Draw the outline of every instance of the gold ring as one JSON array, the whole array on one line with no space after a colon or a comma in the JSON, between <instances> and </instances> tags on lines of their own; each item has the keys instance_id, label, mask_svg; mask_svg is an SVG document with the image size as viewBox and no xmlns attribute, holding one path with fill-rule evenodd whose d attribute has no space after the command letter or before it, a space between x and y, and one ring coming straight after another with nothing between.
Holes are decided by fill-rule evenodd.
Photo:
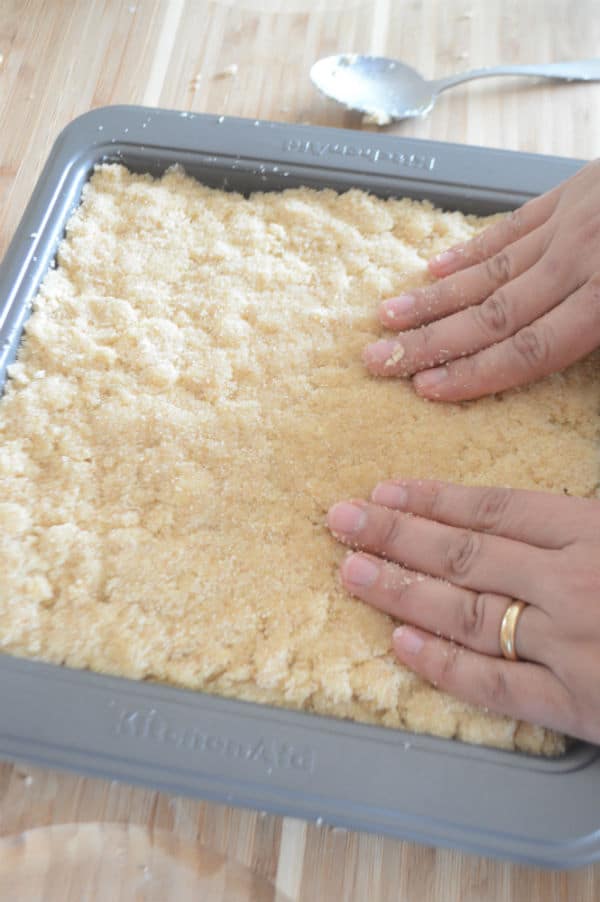
<instances>
[{"instance_id":1,"label":"gold ring","mask_svg":"<svg viewBox=\"0 0 600 902\"><path fill-rule=\"evenodd\" d=\"M515 661L519 659L516 650L516 630L519 619L526 605L525 601L515 600L510 604L505 613L502 620L500 630L500 644L502 653L504 658Z\"/></svg>"}]
</instances>

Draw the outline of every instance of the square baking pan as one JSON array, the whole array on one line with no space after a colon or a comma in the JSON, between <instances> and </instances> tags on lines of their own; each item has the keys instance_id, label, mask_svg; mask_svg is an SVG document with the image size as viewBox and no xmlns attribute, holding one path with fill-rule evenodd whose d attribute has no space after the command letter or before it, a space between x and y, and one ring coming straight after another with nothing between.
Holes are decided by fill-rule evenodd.
<instances>
[{"instance_id":1,"label":"square baking pan","mask_svg":"<svg viewBox=\"0 0 600 902\"><path fill-rule=\"evenodd\" d=\"M159 788L163 790L332 824L556 868L580 866L600 859L600 748L577 741L558 759L543 759L321 716L232 700L162 685L80 671L0 654L0 756ZM96 164L108 161L123 163L132 170L160 175L175 162L206 185L239 191L276 190L302 185L343 190L355 186L382 196L425 198L444 208L482 214L511 209L575 173L582 161L348 131L125 106L93 110L73 122L59 135L0 269L0 387L17 350L23 327L40 282L54 258L68 218Z\"/></svg>"}]
</instances>

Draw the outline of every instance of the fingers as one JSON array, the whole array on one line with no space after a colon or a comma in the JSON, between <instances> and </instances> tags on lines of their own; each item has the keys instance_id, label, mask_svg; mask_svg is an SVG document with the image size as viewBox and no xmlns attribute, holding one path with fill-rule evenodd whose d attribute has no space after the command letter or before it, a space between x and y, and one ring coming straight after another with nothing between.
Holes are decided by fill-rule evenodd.
<instances>
[{"instance_id":1,"label":"fingers","mask_svg":"<svg viewBox=\"0 0 600 902\"><path fill-rule=\"evenodd\" d=\"M368 346L364 353L364 359L371 372L381 376L410 376L427 368L475 353L505 339L540 317L561 301L568 292L553 272L539 263L491 295L481 304L477 304L425 326L404 333L394 341L382 340Z\"/></svg>"},{"instance_id":2,"label":"fingers","mask_svg":"<svg viewBox=\"0 0 600 902\"><path fill-rule=\"evenodd\" d=\"M500 626L512 599L493 593L479 593L419 574L373 556L357 553L347 557L341 565L341 576L344 587L355 596L398 619L450 639L484 654L500 656ZM549 646L549 617L533 605L528 605L521 614L516 635L518 656L528 660L547 663L545 653Z\"/></svg>"},{"instance_id":3,"label":"fingers","mask_svg":"<svg viewBox=\"0 0 600 902\"><path fill-rule=\"evenodd\" d=\"M539 574L547 574L550 569L550 552L507 539L449 526L361 501L333 505L328 514L328 525L336 537L345 544L364 550L417 571L430 574L476 591L489 591L523 599L530 602L543 600L546 588Z\"/></svg>"},{"instance_id":4,"label":"fingers","mask_svg":"<svg viewBox=\"0 0 600 902\"><path fill-rule=\"evenodd\" d=\"M501 536L547 549L561 549L581 537L583 525L593 513L594 501L540 492L490 487L471 487L430 480L392 480L378 484L371 495L373 501L388 508L400 510L453 526Z\"/></svg>"},{"instance_id":5,"label":"fingers","mask_svg":"<svg viewBox=\"0 0 600 902\"><path fill-rule=\"evenodd\" d=\"M594 350L600 342L600 274L597 274L558 306L512 336L473 355L417 374L412 381L418 393L433 400L467 400L526 384L567 366Z\"/></svg>"},{"instance_id":6,"label":"fingers","mask_svg":"<svg viewBox=\"0 0 600 902\"><path fill-rule=\"evenodd\" d=\"M559 186L551 191L526 203L519 209L507 215L468 241L449 249L431 260L429 264L430 271L437 277L443 277L481 262L496 254L508 245L518 240L546 222L553 212L563 191L563 186Z\"/></svg>"},{"instance_id":7,"label":"fingers","mask_svg":"<svg viewBox=\"0 0 600 902\"><path fill-rule=\"evenodd\" d=\"M403 626L395 630L393 638L394 651L401 662L442 690L467 702L517 719L524 720L562 731L572 732L575 725L574 707L569 691L542 665L492 658L461 647L423 631Z\"/></svg>"},{"instance_id":8,"label":"fingers","mask_svg":"<svg viewBox=\"0 0 600 902\"><path fill-rule=\"evenodd\" d=\"M547 243L544 229L539 229L480 263L427 286L385 301L380 306L379 317L384 326L391 330L407 330L438 319L456 311L481 302L502 286L529 270L543 255Z\"/></svg>"}]
</instances>

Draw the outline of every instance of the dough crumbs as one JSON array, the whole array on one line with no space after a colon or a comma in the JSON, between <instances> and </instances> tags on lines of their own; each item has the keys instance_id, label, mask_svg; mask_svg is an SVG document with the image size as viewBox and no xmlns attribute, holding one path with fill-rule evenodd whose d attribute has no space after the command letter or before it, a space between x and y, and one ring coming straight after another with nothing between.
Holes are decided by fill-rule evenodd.
<instances>
[{"instance_id":1,"label":"dough crumbs","mask_svg":"<svg viewBox=\"0 0 600 902\"><path fill-rule=\"evenodd\" d=\"M392 118L388 112L382 109L374 109L364 114L362 118L362 123L365 125L375 125L379 127L383 127L390 124L392 122Z\"/></svg>"},{"instance_id":2,"label":"dough crumbs","mask_svg":"<svg viewBox=\"0 0 600 902\"><path fill-rule=\"evenodd\" d=\"M393 475L534 488L592 497L598 482L598 355L523 390L456 405L430 403L418 397L406 381L372 379L361 365L361 349L379 336L375 312L381 300L428 281L426 259L474 234L485 221L410 200L381 200L363 192L299 189L243 196L207 188L174 167L158 180L112 165L98 166L70 222L54 268L45 277L0 406L0 646L5 652L138 679L146 678L229 696L541 754L561 753L565 739L549 731L483 712L441 693L395 662L391 649L392 619L344 593L336 572L345 552L323 525L328 507L342 498L366 497L376 483Z\"/></svg>"},{"instance_id":3,"label":"dough crumbs","mask_svg":"<svg viewBox=\"0 0 600 902\"><path fill-rule=\"evenodd\" d=\"M235 63L231 63L223 68L223 69L215 73L213 77L215 79L234 78L238 73L238 65Z\"/></svg>"},{"instance_id":4,"label":"dough crumbs","mask_svg":"<svg viewBox=\"0 0 600 902\"><path fill-rule=\"evenodd\" d=\"M391 355L385 362L384 367L390 367L394 366L405 356L405 351L404 347L401 343L397 343Z\"/></svg>"}]
</instances>

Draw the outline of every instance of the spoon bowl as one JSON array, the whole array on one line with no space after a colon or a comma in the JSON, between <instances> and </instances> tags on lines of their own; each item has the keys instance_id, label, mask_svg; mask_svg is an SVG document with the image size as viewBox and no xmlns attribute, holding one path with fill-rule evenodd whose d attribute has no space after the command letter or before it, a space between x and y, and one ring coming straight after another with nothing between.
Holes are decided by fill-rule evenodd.
<instances>
[{"instance_id":1,"label":"spoon bowl","mask_svg":"<svg viewBox=\"0 0 600 902\"><path fill-rule=\"evenodd\" d=\"M512 76L557 79L569 81L600 81L600 59L535 65L500 66L477 69L435 80L426 80L413 68L399 61L388 58L345 53L320 59L311 67L310 76L317 88L327 96L366 116L376 125L386 125L395 120L425 115L432 109L440 92L463 82L483 77Z\"/></svg>"},{"instance_id":2,"label":"spoon bowl","mask_svg":"<svg viewBox=\"0 0 600 902\"><path fill-rule=\"evenodd\" d=\"M396 119L426 115L434 105L435 99L432 83L427 81L413 68L401 62L381 57L342 54L321 59L312 66L310 74L311 80L324 94L351 109L360 112L381 124L386 124Z\"/></svg>"}]
</instances>

